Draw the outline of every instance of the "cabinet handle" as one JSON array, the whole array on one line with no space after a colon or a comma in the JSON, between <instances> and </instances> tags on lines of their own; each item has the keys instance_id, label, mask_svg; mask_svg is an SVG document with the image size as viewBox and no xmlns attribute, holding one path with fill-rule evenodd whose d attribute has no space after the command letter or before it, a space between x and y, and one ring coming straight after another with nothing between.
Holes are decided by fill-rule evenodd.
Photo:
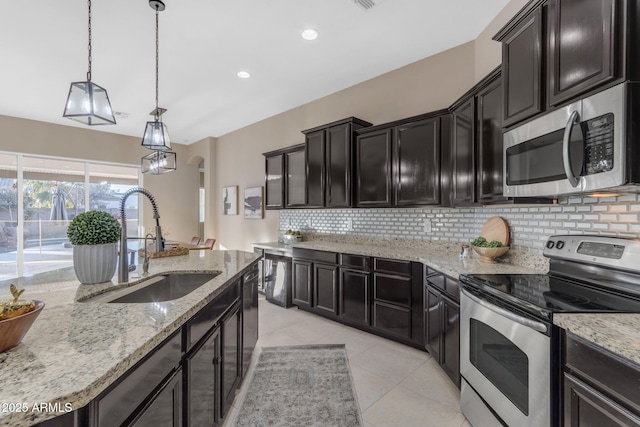
<instances>
[{"instance_id":1,"label":"cabinet handle","mask_svg":"<svg viewBox=\"0 0 640 427\"><path fill-rule=\"evenodd\" d=\"M212 361L212 364L215 365L219 365L220 361L220 357L219 356L215 356Z\"/></svg>"},{"instance_id":2,"label":"cabinet handle","mask_svg":"<svg viewBox=\"0 0 640 427\"><path fill-rule=\"evenodd\" d=\"M570 149L569 145L573 126L575 123L579 123L579 115L577 111L573 111L570 116L565 128L563 136L563 162L565 173L569 182L572 187L577 187L579 183L579 177L574 176L571 166Z\"/></svg>"}]
</instances>

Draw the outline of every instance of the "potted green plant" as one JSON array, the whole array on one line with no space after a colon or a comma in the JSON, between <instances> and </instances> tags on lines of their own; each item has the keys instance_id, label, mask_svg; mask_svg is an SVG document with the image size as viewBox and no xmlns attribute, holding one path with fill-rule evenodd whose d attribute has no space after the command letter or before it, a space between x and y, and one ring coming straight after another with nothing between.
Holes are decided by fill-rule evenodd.
<instances>
[{"instance_id":1,"label":"potted green plant","mask_svg":"<svg viewBox=\"0 0 640 427\"><path fill-rule=\"evenodd\" d=\"M285 246L288 246L295 242L303 241L302 240L302 236L300 231L293 231L291 229L287 230L283 236L283 242Z\"/></svg>"},{"instance_id":2,"label":"potted green plant","mask_svg":"<svg viewBox=\"0 0 640 427\"><path fill-rule=\"evenodd\" d=\"M106 212L93 210L78 215L71 222L67 230L67 235L73 247L73 260L75 273L79 281L84 284L89 284L105 282L111 280L115 272L117 260L117 243L120 238L121 228L120 224L116 218Z\"/></svg>"}]
</instances>

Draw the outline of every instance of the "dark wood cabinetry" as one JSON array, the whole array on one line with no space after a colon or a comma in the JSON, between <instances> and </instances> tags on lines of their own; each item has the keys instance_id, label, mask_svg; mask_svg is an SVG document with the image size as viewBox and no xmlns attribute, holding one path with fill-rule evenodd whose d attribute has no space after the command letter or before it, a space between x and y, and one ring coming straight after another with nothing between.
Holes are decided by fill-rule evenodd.
<instances>
[{"instance_id":1,"label":"dark wood cabinetry","mask_svg":"<svg viewBox=\"0 0 640 427\"><path fill-rule=\"evenodd\" d=\"M265 194L265 209L280 209L284 207L284 155L281 150L276 152L264 153L266 165L265 184L266 189Z\"/></svg>"},{"instance_id":2,"label":"dark wood cabinetry","mask_svg":"<svg viewBox=\"0 0 640 427\"><path fill-rule=\"evenodd\" d=\"M569 333L564 333L564 374L563 378L564 398L564 425L568 427L589 426L640 426L640 396L637 391L640 383L640 367L576 336Z\"/></svg>"},{"instance_id":3,"label":"dark wood cabinetry","mask_svg":"<svg viewBox=\"0 0 640 427\"><path fill-rule=\"evenodd\" d=\"M355 324L365 326L370 326L370 315L371 305L370 301L371 287L371 275L369 271L358 270L350 268L340 268L340 299L339 303L341 319L346 323Z\"/></svg>"},{"instance_id":4,"label":"dark wood cabinetry","mask_svg":"<svg viewBox=\"0 0 640 427\"><path fill-rule=\"evenodd\" d=\"M552 106L558 105L581 94L616 78L616 61L620 47L617 42L616 33L616 14L622 12L620 0L550 0L547 7L548 47L547 52L548 104Z\"/></svg>"},{"instance_id":5,"label":"dark wood cabinetry","mask_svg":"<svg viewBox=\"0 0 640 427\"><path fill-rule=\"evenodd\" d=\"M182 427L182 372L178 369L162 386L149 402L141 411L133 422L128 426L133 427Z\"/></svg>"},{"instance_id":6,"label":"dark wood cabinetry","mask_svg":"<svg viewBox=\"0 0 640 427\"><path fill-rule=\"evenodd\" d=\"M221 374L220 369L222 364L220 334L220 328L214 328L203 342L185 359L186 391L186 416L185 426L215 425L221 417L220 410L221 397L219 392Z\"/></svg>"},{"instance_id":7,"label":"dark wood cabinetry","mask_svg":"<svg viewBox=\"0 0 640 427\"><path fill-rule=\"evenodd\" d=\"M312 276L313 266L311 262L294 258L292 262L292 279L293 283L292 288L292 300L293 304L301 308L311 308L311 303L312 289L311 289L313 277Z\"/></svg>"},{"instance_id":8,"label":"dark wood cabinetry","mask_svg":"<svg viewBox=\"0 0 640 427\"><path fill-rule=\"evenodd\" d=\"M440 365L445 372L458 387L460 387L460 372L459 368L460 360L460 323L459 286L458 281L427 267L426 272L427 276L424 291L424 298L425 348Z\"/></svg>"},{"instance_id":9,"label":"dark wood cabinetry","mask_svg":"<svg viewBox=\"0 0 640 427\"><path fill-rule=\"evenodd\" d=\"M307 174L306 178L307 186L307 207L328 207L332 208L352 206L352 184L353 174L352 170L354 131L372 124L353 117L348 119L342 120L304 131L305 137Z\"/></svg>"},{"instance_id":10,"label":"dark wood cabinetry","mask_svg":"<svg viewBox=\"0 0 640 427\"><path fill-rule=\"evenodd\" d=\"M313 282L313 297L312 306L315 310L324 312L326 314L332 316L338 316L338 266L329 264L315 263L313 269L314 273Z\"/></svg>"},{"instance_id":11,"label":"dark wood cabinetry","mask_svg":"<svg viewBox=\"0 0 640 427\"><path fill-rule=\"evenodd\" d=\"M338 258L337 253L294 248L293 257L293 303L304 309L309 309L324 316L338 317L338 293L339 287Z\"/></svg>"},{"instance_id":12,"label":"dark wood cabinetry","mask_svg":"<svg viewBox=\"0 0 640 427\"><path fill-rule=\"evenodd\" d=\"M285 208L305 207L306 203L306 165L305 161L306 154L305 149L305 145L301 144L285 151L284 155L285 175L284 187L285 189Z\"/></svg>"},{"instance_id":13,"label":"dark wood cabinetry","mask_svg":"<svg viewBox=\"0 0 640 427\"><path fill-rule=\"evenodd\" d=\"M221 396L222 400L221 409L221 416L224 417L228 412L235 396L235 392L242 379L242 318L241 305L238 301L221 322L221 350L222 356L221 379L220 383L221 387Z\"/></svg>"},{"instance_id":14,"label":"dark wood cabinetry","mask_svg":"<svg viewBox=\"0 0 640 427\"><path fill-rule=\"evenodd\" d=\"M448 144L449 115L446 110L432 113L374 127L360 130L356 142L356 207L374 207L420 205L436 205L441 203L441 178L442 144Z\"/></svg>"},{"instance_id":15,"label":"dark wood cabinetry","mask_svg":"<svg viewBox=\"0 0 640 427\"><path fill-rule=\"evenodd\" d=\"M452 185L452 202L453 206L471 205L475 203L475 189L476 185L475 176L476 172L475 157L475 97L471 96L452 109Z\"/></svg>"}]
</instances>

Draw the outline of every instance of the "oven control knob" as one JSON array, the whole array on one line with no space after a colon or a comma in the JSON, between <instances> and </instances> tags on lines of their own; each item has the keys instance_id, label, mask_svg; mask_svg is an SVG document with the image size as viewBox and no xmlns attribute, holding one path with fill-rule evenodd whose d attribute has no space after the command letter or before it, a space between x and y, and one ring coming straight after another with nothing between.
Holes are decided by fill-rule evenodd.
<instances>
[{"instance_id":1,"label":"oven control knob","mask_svg":"<svg viewBox=\"0 0 640 427\"><path fill-rule=\"evenodd\" d=\"M546 244L546 248L550 249L554 248L555 244L555 242L551 240L549 240Z\"/></svg>"},{"instance_id":2,"label":"oven control knob","mask_svg":"<svg viewBox=\"0 0 640 427\"><path fill-rule=\"evenodd\" d=\"M558 241L556 245L557 250L558 249L562 249L564 247L565 243L564 241Z\"/></svg>"}]
</instances>

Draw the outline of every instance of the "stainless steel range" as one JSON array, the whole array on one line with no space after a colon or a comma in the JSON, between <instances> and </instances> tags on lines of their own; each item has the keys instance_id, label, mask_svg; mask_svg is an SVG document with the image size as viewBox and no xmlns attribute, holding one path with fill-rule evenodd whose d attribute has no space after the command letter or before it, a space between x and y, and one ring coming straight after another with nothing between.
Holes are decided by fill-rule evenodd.
<instances>
[{"instance_id":1,"label":"stainless steel range","mask_svg":"<svg viewBox=\"0 0 640 427\"><path fill-rule=\"evenodd\" d=\"M550 258L549 274L531 275L461 275L461 410L474 427L498 426L533 427L560 425L561 392L560 337L559 328L552 324L555 313L614 312L640 312L640 240L597 236L557 235L547 241L544 255Z\"/></svg>"}]
</instances>

